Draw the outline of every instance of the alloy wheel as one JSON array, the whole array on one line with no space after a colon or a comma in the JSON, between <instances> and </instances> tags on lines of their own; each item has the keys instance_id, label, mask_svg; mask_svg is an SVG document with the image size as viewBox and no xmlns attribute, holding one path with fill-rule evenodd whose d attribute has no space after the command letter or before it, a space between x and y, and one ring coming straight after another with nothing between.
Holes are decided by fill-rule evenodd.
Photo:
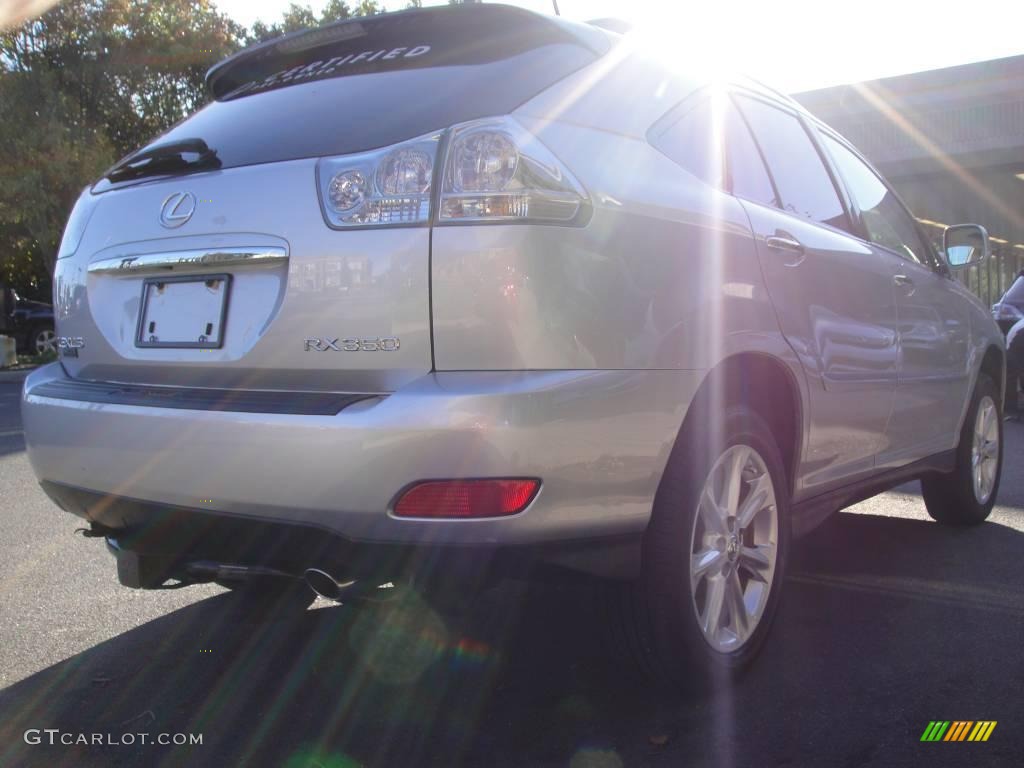
<instances>
[{"instance_id":1,"label":"alloy wheel","mask_svg":"<svg viewBox=\"0 0 1024 768\"><path fill-rule=\"evenodd\" d=\"M991 496L995 485L999 454L999 434L998 413L993 399L986 395L979 402L975 422L972 447L972 479L975 498L979 504L985 505Z\"/></svg>"},{"instance_id":2,"label":"alloy wheel","mask_svg":"<svg viewBox=\"0 0 1024 768\"><path fill-rule=\"evenodd\" d=\"M34 341L35 353L40 355L52 352L56 352L56 337L55 332L51 329L47 328L42 330L35 334Z\"/></svg>"},{"instance_id":3,"label":"alloy wheel","mask_svg":"<svg viewBox=\"0 0 1024 768\"><path fill-rule=\"evenodd\" d=\"M736 651L750 639L763 616L775 575L778 550L778 508L773 482L763 457L751 446L736 445L729 448L717 459L707 477L694 518L690 550L690 577L692 606L704 638L714 650L724 653Z\"/></svg>"}]
</instances>

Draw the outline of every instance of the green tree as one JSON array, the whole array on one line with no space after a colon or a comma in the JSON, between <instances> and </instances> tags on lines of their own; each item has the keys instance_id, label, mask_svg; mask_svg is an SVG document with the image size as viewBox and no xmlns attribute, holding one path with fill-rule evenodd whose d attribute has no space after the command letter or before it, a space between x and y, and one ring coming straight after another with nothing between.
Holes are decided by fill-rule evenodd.
<instances>
[{"instance_id":1,"label":"green tree","mask_svg":"<svg viewBox=\"0 0 1024 768\"><path fill-rule=\"evenodd\" d=\"M321 24L347 19L353 14L348 4L342 0L330 0L324 6L319 20Z\"/></svg>"},{"instance_id":2,"label":"green tree","mask_svg":"<svg viewBox=\"0 0 1024 768\"><path fill-rule=\"evenodd\" d=\"M58 89L53 72L9 72L0 78L0 103L10 106L0 124L0 280L27 295L42 294L49 291L49 280L64 222L72 204L86 182L98 176L116 154L105 133L78 120L82 109Z\"/></svg>"},{"instance_id":3,"label":"green tree","mask_svg":"<svg viewBox=\"0 0 1024 768\"><path fill-rule=\"evenodd\" d=\"M353 12L353 15L358 16L368 16L382 13L384 10L376 0L361 0Z\"/></svg>"},{"instance_id":4,"label":"green tree","mask_svg":"<svg viewBox=\"0 0 1024 768\"><path fill-rule=\"evenodd\" d=\"M0 32L0 104L4 104L0 127L0 275L24 293L45 293L66 217L81 188L117 159L173 125L206 102L204 72L214 63L239 48L245 29L218 12L209 0L68 0L17 28Z\"/></svg>"},{"instance_id":5,"label":"green tree","mask_svg":"<svg viewBox=\"0 0 1024 768\"><path fill-rule=\"evenodd\" d=\"M66 0L39 17L0 34L0 278L26 294L46 295L65 220L82 188L116 160L152 139L203 105L208 98L204 80L208 68L248 43L343 19L380 13L384 8L375 0L362 0L353 8L344 0L329 0L318 16L308 5L291 4L278 23L269 26L259 21L248 31L219 12L211 0Z\"/></svg>"},{"instance_id":6,"label":"green tree","mask_svg":"<svg viewBox=\"0 0 1024 768\"><path fill-rule=\"evenodd\" d=\"M354 11L344 0L331 0L324 6L318 18L309 5L303 5L293 2L284 13L281 21L272 25L268 25L258 20L254 23L249 36L249 42L261 42L293 32L361 15L372 15L383 11L376 2L363 0Z\"/></svg>"}]
</instances>

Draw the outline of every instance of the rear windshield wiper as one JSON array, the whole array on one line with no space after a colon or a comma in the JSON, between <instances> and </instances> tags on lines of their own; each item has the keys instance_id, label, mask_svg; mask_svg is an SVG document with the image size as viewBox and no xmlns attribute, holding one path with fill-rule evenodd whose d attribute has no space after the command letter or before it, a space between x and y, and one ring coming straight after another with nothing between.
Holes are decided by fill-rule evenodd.
<instances>
[{"instance_id":1,"label":"rear windshield wiper","mask_svg":"<svg viewBox=\"0 0 1024 768\"><path fill-rule=\"evenodd\" d=\"M149 176L178 173L188 171L221 167L221 162L215 149L210 149L202 139L194 138L171 142L154 146L126 158L106 172L105 177L112 182L117 182ZM187 159L185 155L195 155L195 159Z\"/></svg>"}]
</instances>

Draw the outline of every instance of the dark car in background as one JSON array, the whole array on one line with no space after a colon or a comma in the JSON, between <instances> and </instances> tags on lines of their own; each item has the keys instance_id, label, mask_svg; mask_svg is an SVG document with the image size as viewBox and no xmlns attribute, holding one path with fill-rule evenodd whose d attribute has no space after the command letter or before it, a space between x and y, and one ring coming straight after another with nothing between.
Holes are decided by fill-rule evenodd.
<instances>
[{"instance_id":1,"label":"dark car in background","mask_svg":"<svg viewBox=\"0 0 1024 768\"><path fill-rule=\"evenodd\" d=\"M0 334L15 337L18 352L22 354L44 354L48 352L56 353L56 343L53 308L51 304L22 298L10 287L0 285Z\"/></svg>"},{"instance_id":2,"label":"dark car in background","mask_svg":"<svg viewBox=\"0 0 1024 768\"><path fill-rule=\"evenodd\" d=\"M993 316L1005 337L1013 325L1024 317L1024 271L1022 271L997 303L992 306Z\"/></svg>"}]
</instances>

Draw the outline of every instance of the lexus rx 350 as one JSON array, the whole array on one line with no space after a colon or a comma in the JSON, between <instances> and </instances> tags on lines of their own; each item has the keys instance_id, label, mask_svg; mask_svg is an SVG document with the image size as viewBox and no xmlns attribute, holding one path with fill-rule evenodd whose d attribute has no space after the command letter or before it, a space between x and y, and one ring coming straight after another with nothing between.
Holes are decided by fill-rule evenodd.
<instances>
[{"instance_id":1,"label":"lexus rx 350","mask_svg":"<svg viewBox=\"0 0 1024 768\"><path fill-rule=\"evenodd\" d=\"M384 582L470 591L496 576L578 571L627 583L629 628L639 653L670 679L684 681L742 665L756 653L775 615L794 537L844 506L911 479L921 479L928 512L943 524L976 524L990 514L999 488L1004 347L989 311L953 275L987 255L987 234L975 224L950 227L938 253L889 186L848 142L789 99L751 79L706 79L607 29L491 4L414 10L339 23L258 44L214 66L206 76L212 102L118 164L82 193L67 223L54 278L59 359L26 379L22 409L29 458L45 490L61 508L85 518L116 554L122 583L152 588L176 581L305 580L319 593L345 600L364 598Z\"/></svg>"}]
</instances>

